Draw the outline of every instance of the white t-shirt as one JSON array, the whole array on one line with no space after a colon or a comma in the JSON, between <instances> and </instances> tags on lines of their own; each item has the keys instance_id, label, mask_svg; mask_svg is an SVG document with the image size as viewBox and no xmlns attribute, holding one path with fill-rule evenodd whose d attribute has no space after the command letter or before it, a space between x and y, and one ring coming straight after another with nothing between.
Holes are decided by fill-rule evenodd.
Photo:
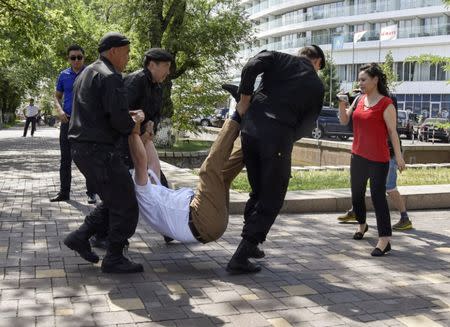
<instances>
[{"instance_id":1,"label":"white t-shirt","mask_svg":"<svg viewBox=\"0 0 450 327\"><path fill-rule=\"evenodd\" d=\"M136 195L139 207L140 219L146 222L152 229L161 234L182 242L198 242L194 237L188 225L190 205L191 200L194 193L191 188L181 188L177 190L169 189L162 185L157 185L153 184L149 181L145 186L140 186L135 183L135 187ZM134 171L132 174L134 180Z\"/></svg>"},{"instance_id":2,"label":"white t-shirt","mask_svg":"<svg viewBox=\"0 0 450 327\"><path fill-rule=\"evenodd\" d=\"M28 117L33 117L37 115L38 113L38 107L34 105L33 106L29 105L25 108L25 116Z\"/></svg>"}]
</instances>

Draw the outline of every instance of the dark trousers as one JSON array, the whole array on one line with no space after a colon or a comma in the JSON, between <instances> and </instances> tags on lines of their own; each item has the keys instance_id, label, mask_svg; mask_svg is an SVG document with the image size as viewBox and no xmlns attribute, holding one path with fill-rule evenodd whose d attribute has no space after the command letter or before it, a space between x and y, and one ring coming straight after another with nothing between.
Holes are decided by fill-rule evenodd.
<instances>
[{"instance_id":1,"label":"dark trousers","mask_svg":"<svg viewBox=\"0 0 450 327\"><path fill-rule=\"evenodd\" d=\"M352 153L350 170L351 178L351 188L353 209L360 225L366 223L366 215L365 196L368 179L370 181L370 189L372 202L375 210L379 237L392 236L390 214L386 197L386 181L389 169L389 162L382 163L369 160Z\"/></svg>"},{"instance_id":2,"label":"dark trousers","mask_svg":"<svg viewBox=\"0 0 450 327\"><path fill-rule=\"evenodd\" d=\"M269 231L283 204L289 182L291 170L291 156L293 144L291 137L277 133L267 133L271 136L267 140L259 139L242 132L241 137L243 154L249 182L252 190L244 212L244 224L242 237L248 241L256 244L264 242Z\"/></svg>"},{"instance_id":3,"label":"dark trousers","mask_svg":"<svg viewBox=\"0 0 450 327\"><path fill-rule=\"evenodd\" d=\"M69 141L68 136L69 123L61 123L59 139L61 156L60 165L60 192L67 195L70 193L72 176L71 169L72 160L71 149L71 145ZM96 193L94 185L87 180L86 179L86 184L87 194L92 195Z\"/></svg>"},{"instance_id":4,"label":"dark trousers","mask_svg":"<svg viewBox=\"0 0 450 327\"><path fill-rule=\"evenodd\" d=\"M134 183L129 173L128 169L123 162L122 157L119 153L115 152L113 147L104 145L89 143L82 143L72 142L72 156L75 163L88 182L93 184L99 196L102 201L92 213L86 217L85 222L89 229L91 235L95 234L104 235L107 233L111 245L115 244L123 246L134 233L137 225L139 212L134 187Z\"/></svg>"},{"instance_id":5,"label":"dark trousers","mask_svg":"<svg viewBox=\"0 0 450 327\"><path fill-rule=\"evenodd\" d=\"M31 133L32 137L33 136L36 129L36 116L32 117L27 117L26 120L24 129L23 134L24 138L27 134L27 133L30 123L32 124Z\"/></svg>"}]
</instances>

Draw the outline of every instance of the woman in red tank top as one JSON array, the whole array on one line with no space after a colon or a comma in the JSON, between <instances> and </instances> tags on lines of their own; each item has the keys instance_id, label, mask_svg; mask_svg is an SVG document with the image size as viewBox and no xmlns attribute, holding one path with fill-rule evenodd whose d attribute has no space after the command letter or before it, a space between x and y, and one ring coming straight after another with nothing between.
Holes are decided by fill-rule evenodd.
<instances>
[{"instance_id":1,"label":"woman in red tank top","mask_svg":"<svg viewBox=\"0 0 450 327\"><path fill-rule=\"evenodd\" d=\"M359 226L353 237L356 240L361 240L368 229L366 219L365 194L368 180L370 180L370 189L372 201L375 211L379 238L376 248L372 251L371 256L381 256L391 250L390 239L392 233L389 210L386 198L386 180L388 172L390 155L388 145L388 136L392 143L399 171L405 170L405 163L400 149L400 145L396 127L396 114L386 83L386 76L378 64L373 63L362 66L358 78L359 86L364 94L359 100L357 104L353 103L349 108L344 98L340 98L339 108L341 124L347 124L352 119L354 136L350 169L352 198L353 209L357 217Z\"/></svg>"}]
</instances>

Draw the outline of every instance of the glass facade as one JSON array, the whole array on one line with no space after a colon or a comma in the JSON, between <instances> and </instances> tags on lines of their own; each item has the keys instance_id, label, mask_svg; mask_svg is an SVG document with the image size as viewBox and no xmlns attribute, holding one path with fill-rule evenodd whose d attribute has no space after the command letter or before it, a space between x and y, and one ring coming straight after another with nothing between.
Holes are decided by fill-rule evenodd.
<instances>
[{"instance_id":1,"label":"glass facade","mask_svg":"<svg viewBox=\"0 0 450 327\"><path fill-rule=\"evenodd\" d=\"M342 51L347 59L347 64L337 65L337 72L340 82L351 83L357 80L357 75L361 64L348 64L348 52L352 42L354 34L360 31L367 31L359 42L378 41L380 37L380 32L383 27L396 24L398 28L398 39L414 39L398 43L405 44L419 44L423 42L431 42L425 38L441 36L435 40L442 42L443 36L450 36L450 15L447 9L442 10L443 0L343 0L330 2L326 1L305 2L298 0L255 0L245 5L247 12L251 15L261 13L261 18L254 18L255 28L261 35L251 46L244 46L239 56L247 58L262 50L288 50L291 54L297 49L309 44L330 45L334 36L342 35L347 43ZM396 62L393 67L399 82L420 82L429 81L444 82L450 79L450 72L445 71L443 64L439 64L411 62ZM406 109L428 116L445 115L450 112L448 95L442 94L399 94L401 106ZM321 24L320 20L328 19L325 27ZM371 15L370 14L387 12L386 14ZM422 10L411 10L424 8L422 15ZM329 18L339 18L334 21ZM375 42L369 46L374 47ZM312 24L306 23L318 21ZM431 45L435 48L440 46ZM350 16L361 16L354 18Z\"/></svg>"},{"instance_id":2,"label":"glass facade","mask_svg":"<svg viewBox=\"0 0 450 327\"><path fill-rule=\"evenodd\" d=\"M425 118L431 117L435 117L450 118L450 94L395 94L398 102L399 110L407 110L423 116Z\"/></svg>"},{"instance_id":3,"label":"glass facade","mask_svg":"<svg viewBox=\"0 0 450 327\"><path fill-rule=\"evenodd\" d=\"M327 18L358 15L390 11L410 9L431 6L438 6L442 5L442 0L403 0L399 1L383 0L349 0L347 1L338 1L326 4L317 5L300 9L304 13L306 14L306 20L310 21ZM260 1L255 1L253 5L247 7L246 10L250 15L254 15L271 7L279 5L292 3L292 0L262 0Z\"/></svg>"},{"instance_id":4,"label":"glass facade","mask_svg":"<svg viewBox=\"0 0 450 327\"><path fill-rule=\"evenodd\" d=\"M372 23L367 27L363 24L357 24L345 25L328 29L311 30L311 37L306 37L306 31L304 32L283 35L283 39L290 40L282 44L278 41L274 41L273 38L261 38L259 43L251 48L247 47L241 55L247 57L260 51L265 49L272 50L276 50L300 47L312 43L320 45L330 44L333 37L337 35L344 35L344 42L352 42L354 33L365 30L368 32L361 38L361 41L370 41L379 40L380 30L387 25L398 24L398 39L446 35L450 35L450 18L444 15L422 19L406 20L400 20L396 22L389 21ZM278 25L270 27L270 29L274 28L278 26L283 26L281 18ZM257 26L260 28L264 25L271 25L270 21ZM343 32L348 29L348 32ZM264 43L260 42L264 40Z\"/></svg>"},{"instance_id":5,"label":"glass facade","mask_svg":"<svg viewBox=\"0 0 450 327\"><path fill-rule=\"evenodd\" d=\"M399 82L406 81L443 81L450 80L450 72L446 72L444 64L438 64L411 62L395 62L393 68L397 75L397 79ZM351 65L350 63L345 65L337 65L337 73L340 82L352 82L357 80L357 73L362 64Z\"/></svg>"}]
</instances>

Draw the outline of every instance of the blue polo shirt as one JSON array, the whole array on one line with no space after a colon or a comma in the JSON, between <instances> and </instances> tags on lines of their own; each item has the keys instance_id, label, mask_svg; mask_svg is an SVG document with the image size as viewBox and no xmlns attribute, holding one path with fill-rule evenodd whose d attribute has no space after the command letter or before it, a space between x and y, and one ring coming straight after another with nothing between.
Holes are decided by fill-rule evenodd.
<instances>
[{"instance_id":1,"label":"blue polo shirt","mask_svg":"<svg viewBox=\"0 0 450 327\"><path fill-rule=\"evenodd\" d=\"M62 71L59 76L57 81L56 90L63 93L63 109L65 113L69 116L71 116L72 109L73 91L73 85L77 76L79 75L84 68L84 66L78 74L73 71L71 67Z\"/></svg>"}]
</instances>

